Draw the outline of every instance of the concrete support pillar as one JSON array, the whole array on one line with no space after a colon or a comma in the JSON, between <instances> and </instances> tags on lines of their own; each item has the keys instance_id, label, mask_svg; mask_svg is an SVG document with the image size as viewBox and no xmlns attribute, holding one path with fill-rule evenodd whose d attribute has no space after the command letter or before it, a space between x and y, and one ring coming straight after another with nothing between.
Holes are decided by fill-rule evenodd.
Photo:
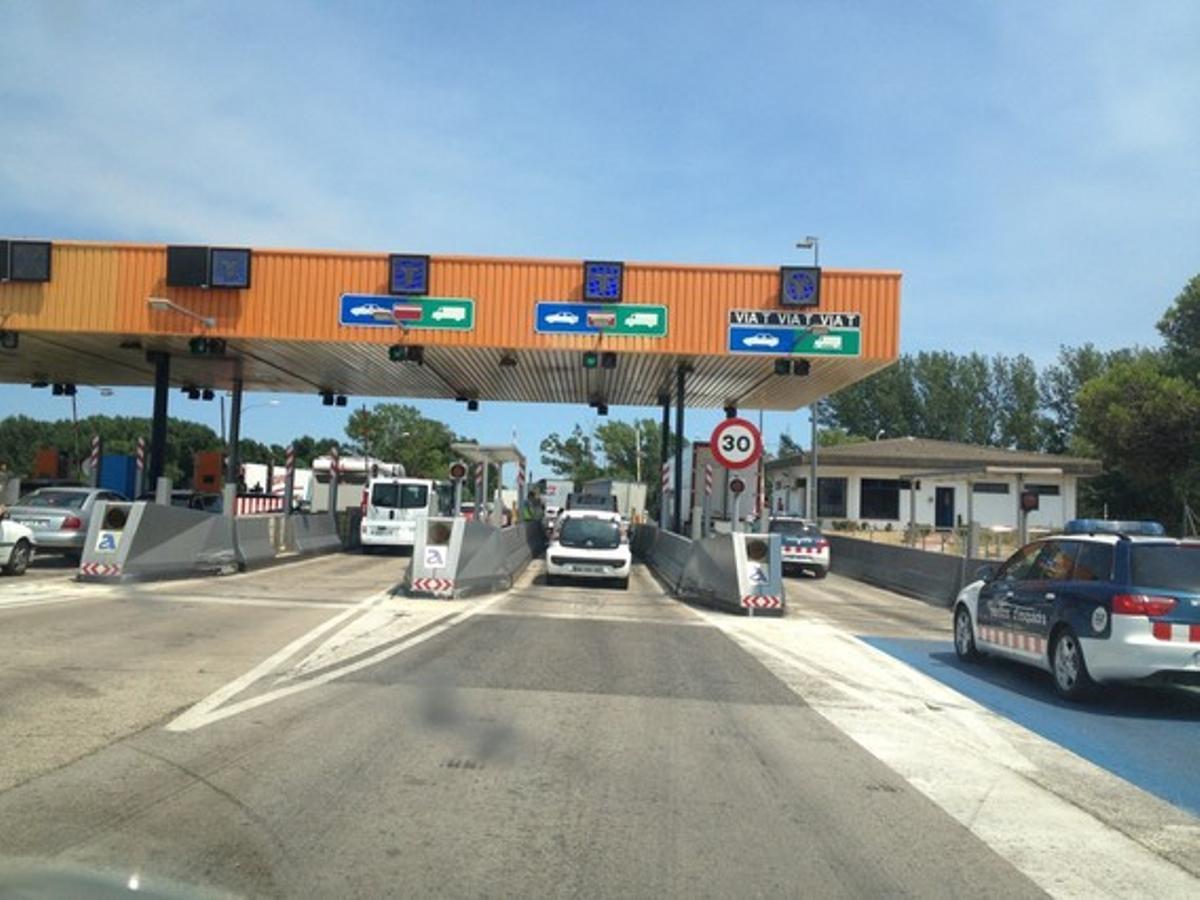
<instances>
[{"instance_id":1,"label":"concrete support pillar","mask_svg":"<svg viewBox=\"0 0 1200 900\"><path fill-rule=\"evenodd\" d=\"M168 418L168 398L170 386L170 354L155 351L147 354L147 360L155 365L155 375L150 455L150 461L146 480L148 484L157 486L158 480L164 475Z\"/></svg>"},{"instance_id":2,"label":"concrete support pillar","mask_svg":"<svg viewBox=\"0 0 1200 900\"><path fill-rule=\"evenodd\" d=\"M682 516L683 496L683 454L684 414L686 398L685 392L687 368L681 364L677 366L676 379L676 441L674 467L673 531L678 534L683 534Z\"/></svg>"},{"instance_id":3,"label":"concrete support pillar","mask_svg":"<svg viewBox=\"0 0 1200 900\"><path fill-rule=\"evenodd\" d=\"M241 379L236 379L233 383L229 428L229 443L227 451L227 461L226 482L238 486L240 469L240 420L242 405L243 383Z\"/></svg>"}]
</instances>

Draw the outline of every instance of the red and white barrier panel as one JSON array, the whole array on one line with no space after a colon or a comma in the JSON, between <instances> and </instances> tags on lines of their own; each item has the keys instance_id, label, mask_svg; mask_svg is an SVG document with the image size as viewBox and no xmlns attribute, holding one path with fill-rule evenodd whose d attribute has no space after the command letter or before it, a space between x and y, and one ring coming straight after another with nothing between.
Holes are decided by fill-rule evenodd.
<instances>
[{"instance_id":1,"label":"red and white barrier panel","mask_svg":"<svg viewBox=\"0 0 1200 900\"><path fill-rule=\"evenodd\" d=\"M1008 629L981 625L978 630L980 638L988 642L1013 649L1042 654L1046 653L1047 645L1046 640L1038 636Z\"/></svg>"},{"instance_id":2,"label":"red and white barrier panel","mask_svg":"<svg viewBox=\"0 0 1200 900\"><path fill-rule=\"evenodd\" d=\"M452 593L454 586L454 581L450 579L436 578L415 578L412 584L412 590L416 592L429 593L437 595Z\"/></svg>"},{"instance_id":3,"label":"red and white barrier panel","mask_svg":"<svg viewBox=\"0 0 1200 900\"><path fill-rule=\"evenodd\" d=\"M259 495L238 495L235 504L235 516L241 516L275 514L284 512L284 497L275 495Z\"/></svg>"},{"instance_id":4,"label":"red and white barrier panel","mask_svg":"<svg viewBox=\"0 0 1200 900\"><path fill-rule=\"evenodd\" d=\"M82 563L79 568L80 575L97 576L115 576L120 575L121 571L120 565L116 564L94 563Z\"/></svg>"},{"instance_id":5,"label":"red and white barrier panel","mask_svg":"<svg viewBox=\"0 0 1200 900\"><path fill-rule=\"evenodd\" d=\"M781 609L783 605L782 598L778 596L762 595L749 595L743 597L741 602L742 608L765 609Z\"/></svg>"}]
</instances>

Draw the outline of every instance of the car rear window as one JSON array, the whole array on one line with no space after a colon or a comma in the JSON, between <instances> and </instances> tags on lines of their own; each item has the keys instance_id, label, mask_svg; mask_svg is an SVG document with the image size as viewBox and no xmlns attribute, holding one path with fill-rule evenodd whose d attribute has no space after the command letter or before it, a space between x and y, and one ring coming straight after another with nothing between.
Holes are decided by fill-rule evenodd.
<instances>
[{"instance_id":1,"label":"car rear window","mask_svg":"<svg viewBox=\"0 0 1200 900\"><path fill-rule=\"evenodd\" d=\"M620 545L620 525L615 520L584 516L568 516L562 524L557 538L562 546L599 549L614 549Z\"/></svg>"},{"instance_id":2,"label":"car rear window","mask_svg":"<svg viewBox=\"0 0 1200 900\"><path fill-rule=\"evenodd\" d=\"M20 500L21 506L71 509L81 509L88 495L82 492L73 492L48 490L35 492Z\"/></svg>"},{"instance_id":3,"label":"car rear window","mask_svg":"<svg viewBox=\"0 0 1200 900\"><path fill-rule=\"evenodd\" d=\"M1200 545L1148 545L1132 547L1132 583L1139 587L1173 590L1200 594Z\"/></svg>"},{"instance_id":4,"label":"car rear window","mask_svg":"<svg viewBox=\"0 0 1200 900\"><path fill-rule=\"evenodd\" d=\"M790 536L814 538L819 538L821 534L819 529L811 523L788 521L771 521L769 525L769 532Z\"/></svg>"},{"instance_id":5,"label":"car rear window","mask_svg":"<svg viewBox=\"0 0 1200 900\"><path fill-rule=\"evenodd\" d=\"M419 484L376 483L372 488L371 505L378 507L407 509L422 508L428 505L428 486Z\"/></svg>"}]
</instances>

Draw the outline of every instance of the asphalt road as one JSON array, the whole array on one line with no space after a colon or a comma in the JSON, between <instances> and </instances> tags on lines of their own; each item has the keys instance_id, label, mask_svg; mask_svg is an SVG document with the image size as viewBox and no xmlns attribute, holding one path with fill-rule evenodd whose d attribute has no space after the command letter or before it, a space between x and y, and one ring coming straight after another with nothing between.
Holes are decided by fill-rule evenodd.
<instances>
[{"instance_id":1,"label":"asphalt road","mask_svg":"<svg viewBox=\"0 0 1200 900\"><path fill-rule=\"evenodd\" d=\"M152 589L93 591L9 604L0 598L0 857L103 870L148 889L166 879L244 895L373 896L383 894L477 896L1026 896L1041 893L1015 867L831 723L709 619L669 599L644 569L636 569L629 592L587 587L545 588L535 566L511 593L487 600L444 603L390 598L401 560L340 556L248 576Z\"/></svg>"}]
</instances>

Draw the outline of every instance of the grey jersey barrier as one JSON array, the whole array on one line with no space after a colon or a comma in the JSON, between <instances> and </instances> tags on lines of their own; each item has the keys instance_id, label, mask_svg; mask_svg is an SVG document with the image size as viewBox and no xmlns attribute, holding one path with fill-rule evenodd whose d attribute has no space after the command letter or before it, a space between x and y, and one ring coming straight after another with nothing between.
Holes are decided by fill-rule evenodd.
<instances>
[{"instance_id":1,"label":"grey jersey barrier","mask_svg":"<svg viewBox=\"0 0 1200 900\"><path fill-rule=\"evenodd\" d=\"M418 525L412 560L404 582L410 594L446 597L463 597L508 589L533 556L544 549L544 532L540 522L523 522L503 529L480 521L448 517L432 517L421 520Z\"/></svg>"},{"instance_id":2,"label":"grey jersey barrier","mask_svg":"<svg viewBox=\"0 0 1200 900\"><path fill-rule=\"evenodd\" d=\"M993 561L974 559L964 561L962 557L919 550L914 548L871 542L825 533L830 545L831 568L833 572L920 599L932 604L949 608L963 585L973 580L977 567Z\"/></svg>"},{"instance_id":3,"label":"grey jersey barrier","mask_svg":"<svg viewBox=\"0 0 1200 900\"><path fill-rule=\"evenodd\" d=\"M78 573L79 580L109 582L144 581L222 574L265 566L299 556L339 551L343 547L329 515L263 516L237 519L198 510L140 501L135 503L100 503L91 518Z\"/></svg>"},{"instance_id":4,"label":"grey jersey barrier","mask_svg":"<svg viewBox=\"0 0 1200 900\"><path fill-rule=\"evenodd\" d=\"M650 523L635 527L631 542L633 553L646 563L674 594L682 599L730 611L753 613L761 611L782 612L786 602L782 573L780 539L778 535L761 535L740 533L712 535L696 541L664 530Z\"/></svg>"},{"instance_id":5,"label":"grey jersey barrier","mask_svg":"<svg viewBox=\"0 0 1200 900\"><path fill-rule=\"evenodd\" d=\"M86 581L135 581L169 579L237 571L238 561L234 541L234 519L201 511L146 502L98 504L91 518L79 569L79 579Z\"/></svg>"}]
</instances>

